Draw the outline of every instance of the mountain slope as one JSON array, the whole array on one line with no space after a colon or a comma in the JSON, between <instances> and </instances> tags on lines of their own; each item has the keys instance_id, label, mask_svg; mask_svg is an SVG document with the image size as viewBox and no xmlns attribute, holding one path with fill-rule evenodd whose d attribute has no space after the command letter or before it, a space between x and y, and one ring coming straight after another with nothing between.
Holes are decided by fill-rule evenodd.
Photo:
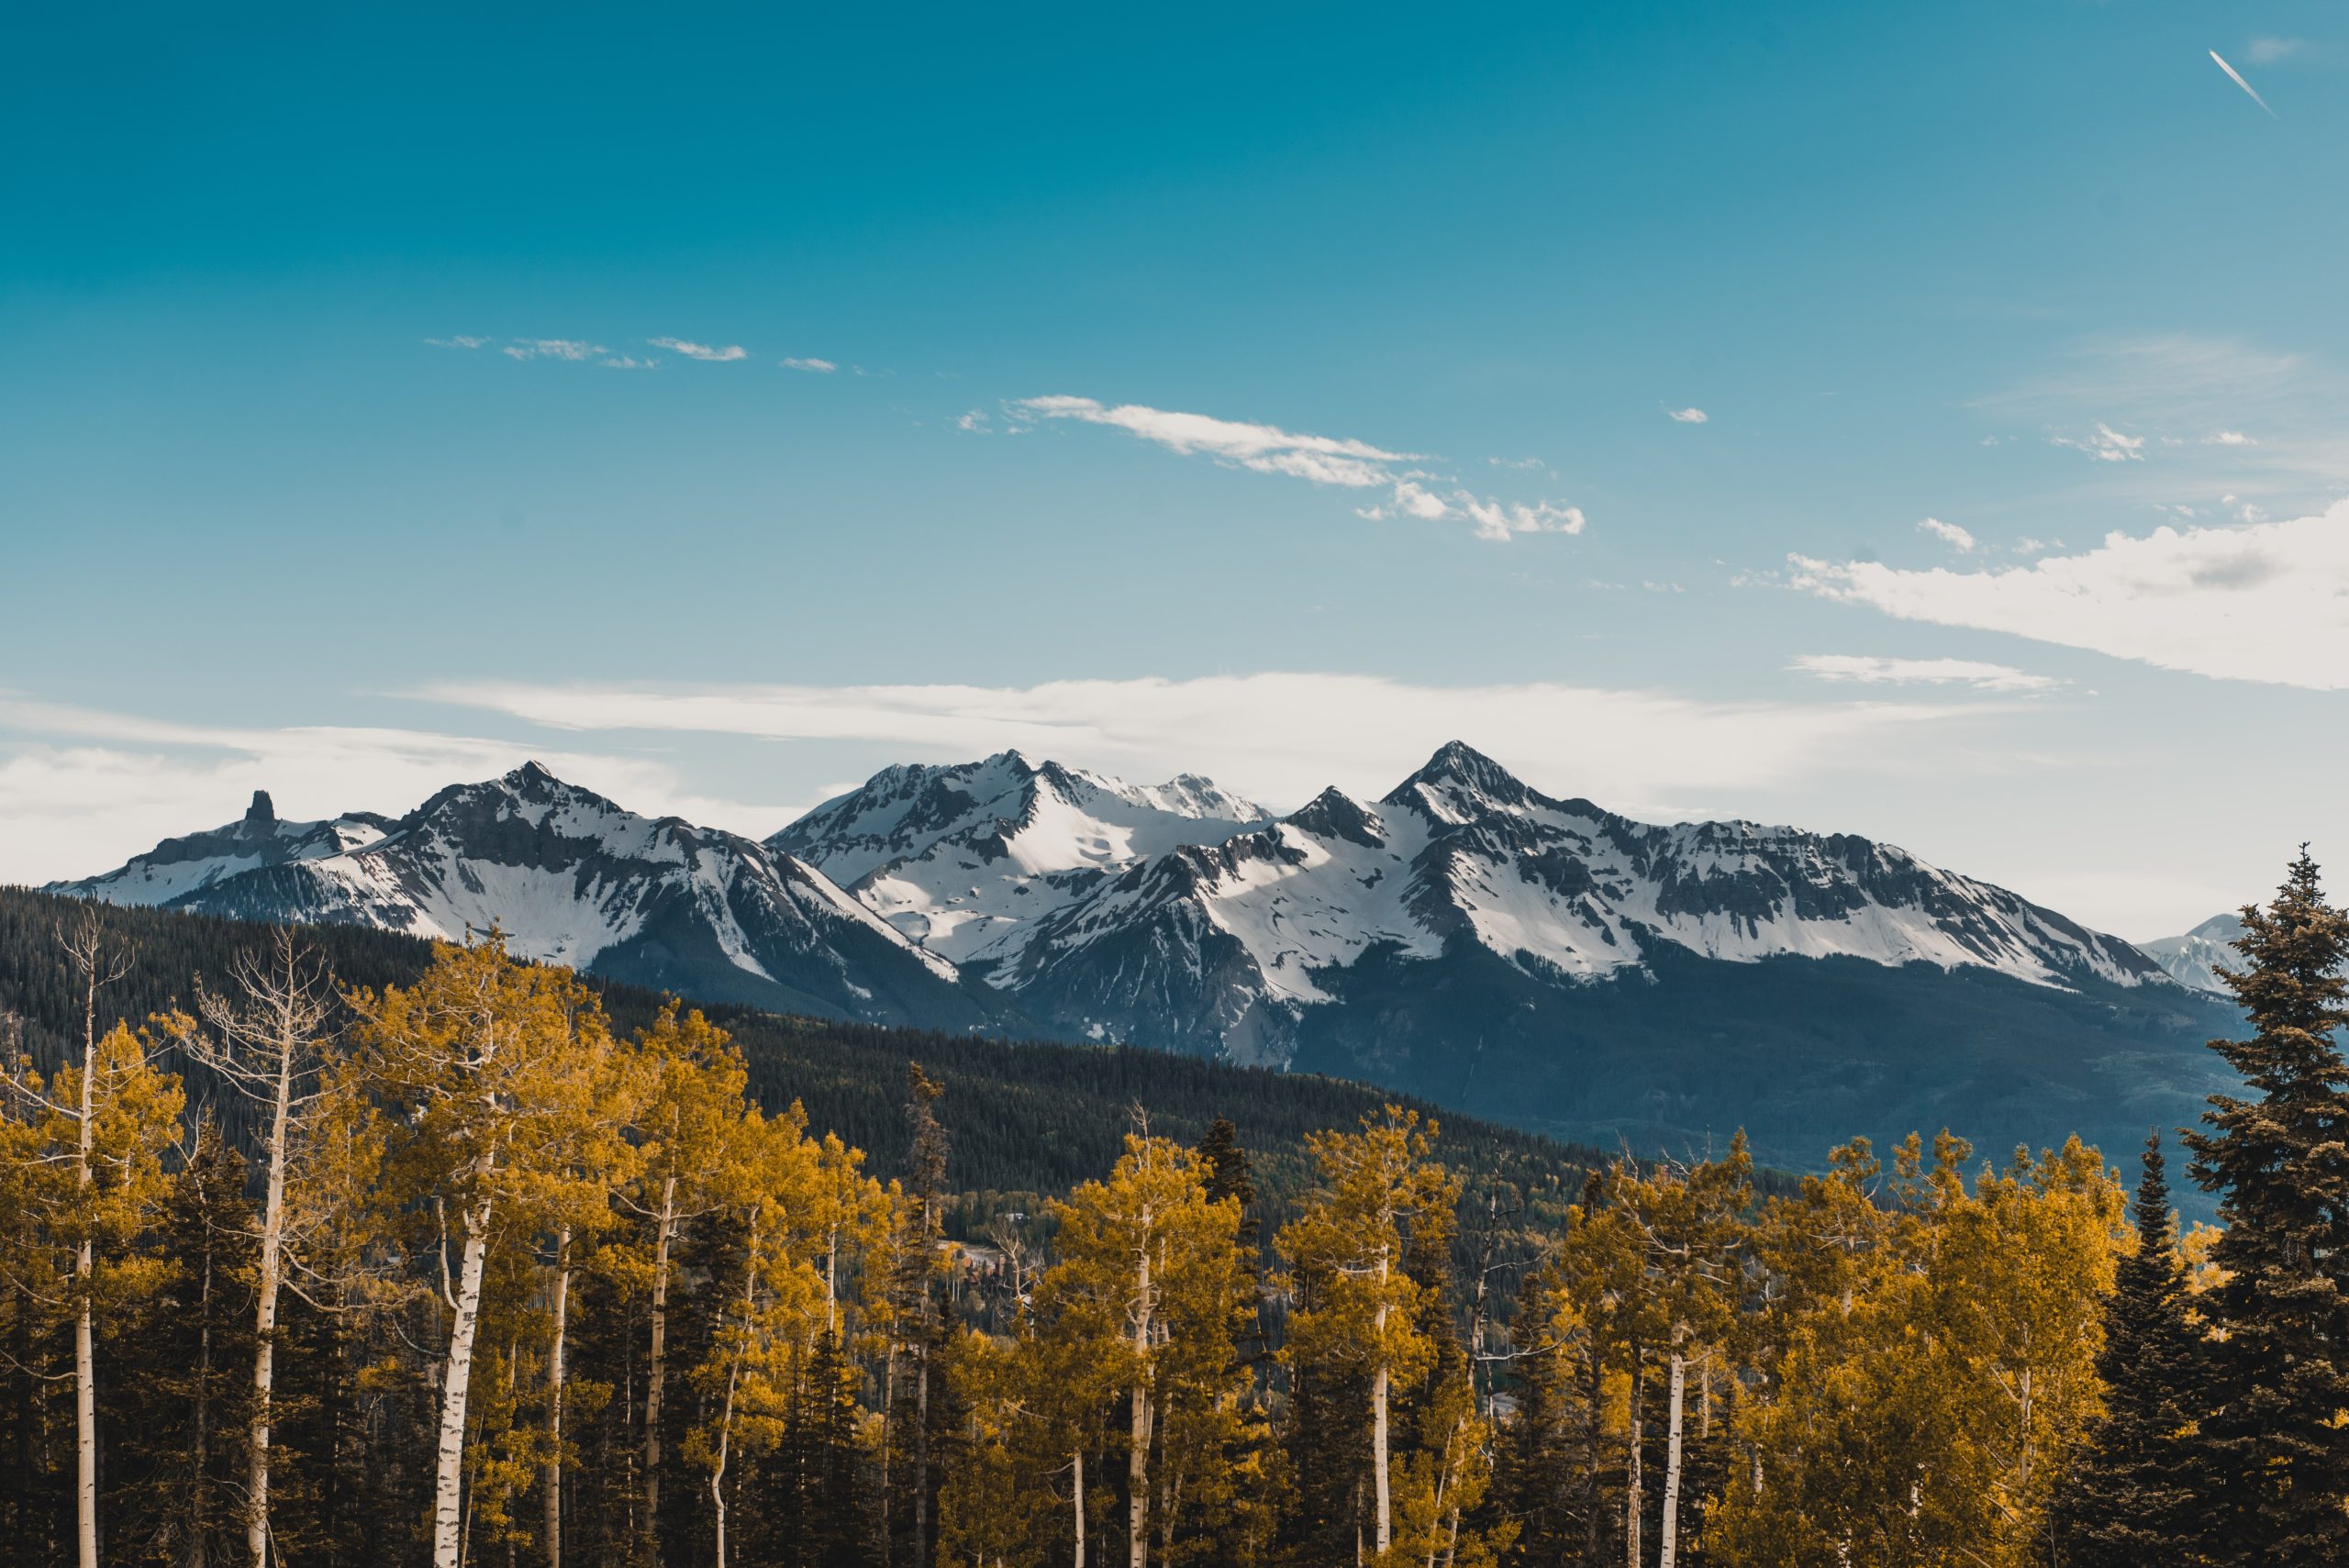
<instances>
[{"instance_id":1,"label":"mountain slope","mask_svg":"<svg viewBox=\"0 0 2349 1568\"><path fill-rule=\"evenodd\" d=\"M243 823L163 844L117 872L63 889L108 899L266 919L338 922L444 936L501 921L521 951L693 996L844 1018L1130 1043L1214 1059L1360 1078L1563 1137L1689 1146L1748 1125L1759 1157L1805 1167L1843 1137L1950 1126L1994 1151L2081 1132L2113 1149L2194 1118L2224 1075L2202 1042L2236 1027L2229 1006L2176 983L2149 956L2012 894L1865 839L1734 821L1655 826L1534 790L1473 749L1454 743L1374 803L1331 790L1278 820L1197 777L1149 789L1008 753L958 766L893 768L762 843L672 820L640 817L529 766L496 781L445 790L407 817L279 824L260 802Z\"/></svg>"},{"instance_id":2,"label":"mountain slope","mask_svg":"<svg viewBox=\"0 0 2349 1568\"><path fill-rule=\"evenodd\" d=\"M1041 917L1085 896L1115 871L1181 846L1219 841L1271 814L1193 774L1145 787L1007 751L976 762L947 766L908 765L885 769L855 791L828 802L766 841L770 848L802 858L850 889L908 939L958 963L990 964L1015 958Z\"/></svg>"},{"instance_id":3,"label":"mountain slope","mask_svg":"<svg viewBox=\"0 0 2349 1568\"><path fill-rule=\"evenodd\" d=\"M360 925L450 940L499 924L521 954L696 996L868 1021L962 1028L991 1025L1008 1015L1002 1000L963 984L953 966L916 948L823 875L794 858L734 835L633 814L531 763L490 782L449 787L398 820L367 817L309 824L275 822L262 796L241 824L163 843L115 873L51 889L106 900L262 920Z\"/></svg>"},{"instance_id":4,"label":"mountain slope","mask_svg":"<svg viewBox=\"0 0 2349 1568\"><path fill-rule=\"evenodd\" d=\"M2223 997L2232 996L2217 973L2219 967L2240 968L2243 957L2231 945L2244 932L2238 915L2231 912L2215 916L2184 934L2139 944L2141 950L2156 962L2177 983L2188 988Z\"/></svg>"},{"instance_id":5,"label":"mountain slope","mask_svg":"<svg viewBox=\"0 0 2349 1568\"><path fill-rule=\"evenodd\" d=\"M2055 1142L2076 1128L2120 1148L2154 1122L2190 1121L2225 1075L2201 1044L2231 1019L2132 947L2014 895L1865 839L1740 822L1643 825L1584 801L1544 796L1472 749L1455 742L1375 804L1330 789L1291 816L1104 870L1004 916L982 951L983 973L1036 1020L1064 1034L1361 1078L1564 1136L1689 1145L1747 1124L1766 1157L1810 1164L1842 1137L1954 1126L1999 1149L2017 1139ZM836 841L844 815L827 808L778 839L816 859L872 850ZM855 884L876 909L889 906L885 862Z\"/></svg>"},{"instance_id":6,"label":"mountain slope","mask_svg":"<svg viewBox=\"0 0 2349 1568\"><path fill-rule=\"evenodd\" d=\"M1453 743L1373 806L1331 789L1292 816L1218 844L1187 847L1136 866L1041 921L1012 974L992 977L1019 994L1031 1013L1074 1030L1283 1062L1309 1010L1337 1002L1343 973L1373 953L1390 967L1484 951L1546 987L1653 980L1655 956L1668 949L1725 962L1848 957L1884 966L1979 967L2043 988L2165 986L2168 978L2136 950L1991 885L1940 871L1889 845L1740 822L1644 826L1581 801L1542 796L1470 748Z\"/></svg>"}]
</instances>

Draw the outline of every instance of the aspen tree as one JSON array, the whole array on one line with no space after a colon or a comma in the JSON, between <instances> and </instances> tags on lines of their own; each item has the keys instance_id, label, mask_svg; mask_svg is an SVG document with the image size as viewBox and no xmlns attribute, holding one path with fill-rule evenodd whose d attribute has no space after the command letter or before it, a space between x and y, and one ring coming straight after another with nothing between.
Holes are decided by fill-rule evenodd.
<instances>
[{"instance_id":1,"label":"aspen tree","mask_svg":"<svg viewBox=\"0 0 2349 1568\"><path fill-rule=\"evenodd\" d=\"M687 1457L706 1467L715 1529L715 1568L727 1568L729 1509L726 1481L739 1448L770 1448L779 1437L798 1363L812 1346L824 1315L824 1273L813 1250L825 1231L818 1211L819 1147L804 1138L805 1115L796 1104L783 1116L767 1119L752 1109L735 1128L710 1178L722 1213L741 1230L741 1282L721 1302L712 1356L696 1370L696 1383L714 1417L697 1427L689 1439Z\"/></svg>"},{"instance_id":2,"label":"aspen tree","mask_svg":"<svg viewBox=\"0 0 2349 1568\"><path fill-rule=\"evenodd\" d=\"M1615 1210L1629 1225L1638 1250L1643 1306L1668 1356L1666 1453L1657 1568L1675 1568L1679 1548L1687 1373L1691 1361L1725 1339L1734 1321L1742 1278L1746 1238L1741 1215L1750 1200L1751 1161L1741 1131L1724 1159L1690 1167L1664 1164L1646 1177L1620 1163L1611 1176Z\"/></svg>"},{"instance_id":3,"label":"aspen tree","mask_svg":"<svg viewBox=\"0 0 2349 1568\"><path fill-rule=\"evenodd\" d=\"M238 995L227 997L197 983L197 1016L204 1028L182 1032L181 1047L264 1111L262 1146L263 1190L259 1226L251 1402L247 1432L246 1556L252 1568L265 1568L269 1557L272 1419L281 1294L289 1261L289 1173L303 1158L316 1118L328 1101L328 1026L338 1003L324 961L305 950L293 929L281 927L271 931L263 954L246 953L232 965L230 977Z\"/></svg>"},{"instance_id":4,"label":"aspen tree","mask_svg":"<svg viewBox=\"0 0 2349 1568\"><path fill-rule=\"evenodd\" d=\"M683 1013L673 1003L631 1044L642 1084L643 1104L636 1118L641 1169L616 1197L621 1207L650 1224L650 1239L642 1250L650 1302L642 1433L645 1530L656 1545L662 1467L662 1415L667 1385L670 1301L679 1227L720 1206L712 1180L723 1170L722 1153L747 1114L747 1070L723 1033L695 1010Z\"/></svg>"},{"instance_id":5,"label":"aspen tree","mask_svg":"<svg viewBox=\"0 0 2349 1568\"><path fill-rule=\"evenodd\" d=\"M1219 1415L1228 1415L1238 1392L1233 1381L1241 1266L1236 1243L1241 1211L1236 1197L1215 1202L1207 1195L1207 1166L1198 1155L1168 1139L1136 1134L1108 1179L1085 1184L1054 1207L1061 1260L1039 1282L1038 1297L1060 1330L1101 1335L1092 1352L1123 1385L1127 1412L1127 1564L1143 1568L1149 1560L1154 1494L1171 1532L1187 1485L1195 1489L1220 1458ZM1161 1459L1153 1473L1153 1440Z\"/></svg>"},{"instance_id":6,"label":"aspen tree","mask_svg":"<svg viewBox=\"0 0 2349 1568\"><path fill-rule=\"evenodd\" d=\"M419 1220L429 1223L449 1326L442 1360L431 1528L434 1568L458 1568L463 1512L468 1400L495 1226L520 1235L574 1183L580 1144L596 1135L609 1039L595 999L569 972L522 964L508 957L502 933L495 930L471 947L437 944L432 964L413 986L352 996L365 1072L390 1108L389 1162ZM452 1271L447 1251L453 1240L460 1259Z\"/></svg>"},{"instance_id":7,"label":"aspen tree","mask_svg":"<svg viewBox=\"0 0 2349 1568\"><path fill-rule=\"evenodd\" d=\"M1308 1137L1319 1181L1297 1218L1283 1228L1277 1241L1297 1304L1284 1356L1291 1364L1357 1371L1368 1380L1375 1552L1384 1558L1394 1540L1390 1418L1393 1386L1424 1375L1436 1349L1419 1324L1422 1290L1402 1268L1412 1225L1425 1215L1449 1214L1458 1198L1458 1182L1430 1158L1435 1124L1422 1123L1418 1112L1389 1105L1382 1117L1365 1117L1357 1133L1327 1132Z\"/></svg>"},{"instance_id":8,"label":"aspen tree","mask_svg":"<svg viewBox=\"0 0 2349 1568\"><path fill-rule=\"evenodd\" d=\"M72 1258L66 1292L73 1324L76 1455L75 1509L77 1559L82 1568L97 1568L100 1552L95 1321L102 1306L138 1287L138 1263L127 1253L164 1188L162 1154L175 1138L184 1098L178 1080L154 1067L155 1041L119 1024L103 1035L98 1031L98 995L128 973L128 952L109 947L95 910L57 937L77 981L83 1029L79 1056L45 1083L23 1057L6 1079L10 1110L31 1125L36 1134L29 1160L42 1176L31 1185L47 1234Z\"/></svg>"}]
</instances>

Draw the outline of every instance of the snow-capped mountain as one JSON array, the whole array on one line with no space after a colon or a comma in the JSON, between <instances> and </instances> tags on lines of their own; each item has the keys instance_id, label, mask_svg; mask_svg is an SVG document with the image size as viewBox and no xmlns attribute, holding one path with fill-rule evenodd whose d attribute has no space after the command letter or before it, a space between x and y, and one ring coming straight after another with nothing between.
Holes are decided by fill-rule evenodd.
<instances>
[{"instance_id":1,"label":"snow-capped mountain","mask_svg":"<svg viewBox=\"0 0 2349 1568\"><path fill-rule=\"evenodd\" d=\"M906 765L885 769L857 790L826 803L766 841L771 849L803 858L849 889L910 940L959 964L996 965L1014 960L1046 917L1085 897L1118 872L1180 847L1217 843L1272 815L1194 774L1145 787L1008 751L975 762L948 766Z\"/></svg>"},{"instance_id":2,"label":"snow-capped mountain","mask_svg":"<svg viewBox=\"0 0 2349 1568\"><path fill-rule=\"evenodd\" d=\"M2221 1075L2203 1044L2228 1018L2133 948L2008 892L1862 838L1738 822L1643 825L1582 800L1542 795L1465 745L1453 744L1375 803L1329 789L1297 812L1215 833L1256 813L1227 795L1155 825L1173 843L1104 832L1102 796L1135 804L1115 781L1086 777L1085 796L1036 782L1070 771L1008 757L947 769L892 769L769 840L829 870L906 933L955 957L1049 1031L1364 1078L1496 1118L1573 1136L1688 1144L1745 1125L1765 1156L1805 1165L1855 1129L1881 1137L1951 1125L1997 1149L2081 1132L2118 1149L2148 1123L2190 1120ZM1212 788L1186 780L1187 801Z\"/></svg>"},{"instance_id":3,"label":"snow-capped mountain","mask_svg":"<svg viewBox=\"0 0 2349 1568\"><path fill-rule=\"evenodd\" d=\"M1286 1062L1307 1012L1335 1001L1343 973L1370 952L1391 963L1433 963L1461 946L1478 948L1545 985L1564 986L1650 976L1659 946L1734 963L1785 957L1848 957L1884 966L1978 967L2036 985L2068 989L2083 980L2128 989L2167 978L2137 951L2001 889L1936 869L1898 849L1856 838L1737 822L1651 826L1532 790L1485 756L1454 742L1374 806L1331 789L1289 817L1216 841L1186 844L1075 888L992 939L990 951L1008 959L987 978L1017 993L1030 1014L1074 1032ZM886 876L857 882L855 891L885 912L892 886ZM785 837L822 865L821 838L801 824Z\"/></svg>"},{"instance_id":4,"label":"snow-capped mountain","mask_svg":"<svg viewBox=\"0 0 2349 1568\"><path fill-rule=\"evenodd\" d=\"M356 924L448 939L501 924L517 953L697 996L870 1020L963 1027L992 1019L1000 1003L962 984L953 965L911 944L828 878L793 857L734 835L633 813L529 763L492 782L448 787L400 819L362 815L313 823L278 822L264 794L239 824L164 842L114 873L52 887L52 891L247 918Z\"/></svg>"},{"instance_id":5,"label":"snow-capped mountain","mask_svg":"<svg viewBox=\"0 0 2349 1568\"><path fill-rule=\"evenodd\" d=\"M243 822L162 844L117 871L55 890L260 919L345 921L443 937L500 922L521 952L685 995L841 1018L1118 1041L1364 1079L1514 1124L1580 1138L1686 1146L1746 1126L1759 1157L1806 1166L1840 1138L1952 1127L1996 1150L2080 1133L2112 1149L2194 1118L2224 1073L2202 1042L2235 1026L2232 1012L2139 951L2010 893L1859 837L1732 821L1652 825L1529 787L1486 756L1454 743L1376 802L1330 790L1279 818L1197 776L1145 787L1008 752L963 765L892 767L761 843L669 818L647 819L528 766L495 781L446 789L408 816L283 824L260 797Z\"/></svg>"},{"instance_id":6,"label":"snow-capped mountain","mask_svg":"<svg viewBox=\"0 0 2349 1568\"><path fill-rule=\"evenodd\" d=\"M244 817L234 824L164 841L116 872L59 887L119 904L168 906L225 880L252 871L341 854L377 842L392 826L391 819L365 812L321 822L285 822L277 818L268 792L257 790Z\"/></svg>"},{"instance_id":7,"label":"snow-capped mountain","mask_svg":"<svg viewBox=\"0 0 2349 1568\"><path fill-rule=\"evenodd\" d=\"M2231 912L2213 917L2182 935L2140 943L2140 949L2163 967L2177 983L2189 988L2222 996L2232 995L2216 973L2220 966L2239 970L2243 960L2232 945L2244 931L2240 917Z\"/></svg>"}]
</instances>

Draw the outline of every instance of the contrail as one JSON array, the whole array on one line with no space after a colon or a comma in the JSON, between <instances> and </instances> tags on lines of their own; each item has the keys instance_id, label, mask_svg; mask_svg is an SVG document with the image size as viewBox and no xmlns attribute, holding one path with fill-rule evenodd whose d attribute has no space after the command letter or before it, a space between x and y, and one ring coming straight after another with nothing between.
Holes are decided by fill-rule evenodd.
<instances>
[{"instance_id":1,"label":"contrail","mask_svg":"<svg viewBox=\"0 0 2349 1568\"><path fill-rule=\"evenodd\" d=\"M2214 50L2209 51L2210 57L2222 72L2258 104L2260 107L2273 117L2277 117L2274 112L2260 95L2242 75Z\"/></svg>"}]
</instances>

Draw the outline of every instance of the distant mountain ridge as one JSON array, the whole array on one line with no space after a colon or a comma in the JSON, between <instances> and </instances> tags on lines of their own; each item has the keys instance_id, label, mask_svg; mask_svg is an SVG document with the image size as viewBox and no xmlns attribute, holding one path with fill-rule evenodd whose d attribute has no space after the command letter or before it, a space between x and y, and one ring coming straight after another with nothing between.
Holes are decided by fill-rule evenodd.
<instances>
[{"instance_id":1,"label":"distant mountain ridge","mask_svg":"<svg viewBox=\"0 0 2349 1568\"><path fill-rule=\"evenodd\" d=\"M1810 1163L1834 1138L1947 1124L1981 1134L2054 1139L2073 1128L2136 1139L2150 1119L2188 1120L2218 1080L2201 1041L2228 1026L2225 1011L2135 948L2008 892L1863 838L1733 821L1653 825L1534 790L1484 754L1455 741L1374 803L1331 789L1282 817L1193 774L1145 787L1008 751L968 764L893 766L761 842L673 819L641 817L529 764L494 782L449 787L406 817L280 823L261 796L242 822L166 842L118 870L54 890L252 918L344 922L451 938L499 921L522 952L686 995L866 1021L1108 1040L1367 1080L1545 1132L1640 1143L1718 1138L1744 1123L1768 1157Z\"/></svg>"},{"instance_id":2,"label":"distant mountain ridge","mask_svg":"<svg viewBox=\"0 0 2349 1568\"><path fill-rule=\"evenodd\" d=\"M166 841L112 873L51 885L50 891L250 919L355 924L448 940L501 925L517 953L697 996L868 1021L954 1028L988 1026L1003 1014L1000 1001L963 984L952 964L914 946L831 882L796 860L735 835L629 812L529 762L493 782L450 786L399 819L362 814L316 823L278 822L264 794L239 824Z\"/></svg>"},{"instance_id":3,"label":"distant mountain ridge","mask_svg":"<svg viewBox=\"0 0 2349 1568\"><path fill-rule=\"evenodd\" d=\"M2219 976L2220 968L2240 969L2243 961L2232 945L2245 931L2239 915L2229 911L2213 917L2184 934L2139 944L2141 950L2156 962L2175 981L2188 988L2221 996L2232 996L2232 993Z\"/></svg>"}]
</instances>

